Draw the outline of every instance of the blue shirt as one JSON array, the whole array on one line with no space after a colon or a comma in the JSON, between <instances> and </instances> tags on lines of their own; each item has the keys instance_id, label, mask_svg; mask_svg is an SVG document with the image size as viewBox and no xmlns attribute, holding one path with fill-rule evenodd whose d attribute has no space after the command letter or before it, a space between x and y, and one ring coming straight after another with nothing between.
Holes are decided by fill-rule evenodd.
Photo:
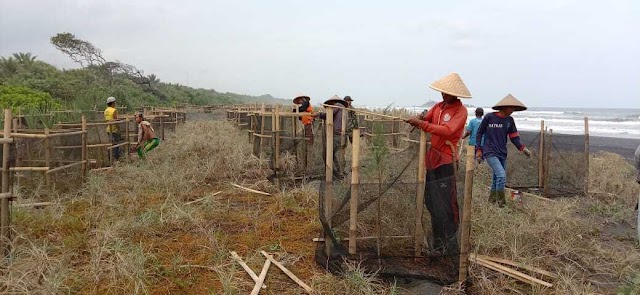
<instances>
[{"instance_id":1,"label":"blue shirt","mask_svg":"<svg viewBox=\"0 0 640 295\"><path fill-rule=\"evenodd\" d=\"M479 127L477 136L482 137L484 136L483 143L477 144L476 142L476 148L481 150L485 158L494 156L500 159L507 159L507 136L515 146L521 151L526 147L521 142L514 120L511 116L504 117L497 112L486 114Z\"/></svg>"},{"instance_id":2,"label":"blue shirt","mask_svg":"<svg viewBox=\"0 0 640 295\"><path fill-rule=\"evenodd\" d=\"M476 137L482 118L478 118L476 117L470 121L466 128L466 130L470 132L469 138L468 145L473 146L477 145L476 144Z\"/></svg>"}]
</instances>

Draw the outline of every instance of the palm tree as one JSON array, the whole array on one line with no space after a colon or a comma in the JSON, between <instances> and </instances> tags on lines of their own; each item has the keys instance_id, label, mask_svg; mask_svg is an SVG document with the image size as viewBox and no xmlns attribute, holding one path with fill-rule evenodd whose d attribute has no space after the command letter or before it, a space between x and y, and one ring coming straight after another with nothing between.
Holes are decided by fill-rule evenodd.
<instances>
[{"instance_id":1,"label":"palm tree","mask_svg":"<svg viewBox=\"0 0 640 295\"><path fill-rule=\"evenodd\" d=\"M155 85L159 83L160 81L155 74L151 74L147 76L147 78L149 82L150 85Z\"/></svg>"},{"instance_id":2,"label":"palm tree","mask_svg":"<svg viewBox=\"0 0 640 295\"><path fill-rule=\"evenodd\" d=\"M34 56L30 53L24 53L20 52L18 53L14 53L13 56L17 62L21 64L26 66L30 66L35 60L37 56Z\"/></svg>"},{"instance_id":3,"label":"palm tree","mask_svg":"<svg viewBox=\"0 0 640 295\"><path fill-rule=\"evenodd\" d=\"M19 66L20 65L18 61L14 58L10 56L10 57L7 58L3 57L0 58L0 77L7 77L7 78L11 77L18 72Z\"/></svg>"}]
</instances>

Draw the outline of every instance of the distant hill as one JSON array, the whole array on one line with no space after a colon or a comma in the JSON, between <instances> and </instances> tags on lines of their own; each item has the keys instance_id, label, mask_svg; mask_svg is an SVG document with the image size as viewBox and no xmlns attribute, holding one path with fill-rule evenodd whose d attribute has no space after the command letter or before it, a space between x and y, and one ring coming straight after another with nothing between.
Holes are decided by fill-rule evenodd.
<instances>
[{"instance_id":1,"label":"distant hill","mask_svg":"<svg viewBox=\"0 0 640 295\"><path fill-rule=\"evenodd\" d=\"M79 64L80 68L72 69L59 69L29 53L15 53L8 56L0 57L0 107L4 108L8 107L16 110L46 112L55 109L85 109L104 108L106 97L115 96L120 105L135 107L146 105L164 105L191 104L200 105L249 103L254 102L263 103L289 103L290 101L273 97L269 94L255 96L225 92L219 92L213 89L194 88L175 83L162 82L155 74L146 74L135 66L116 61L106 60L102 55L102 51L86 41L78 39L71 33L61 33L51 38L51 43L63 53Z\"/></svg>"}]
</instances>

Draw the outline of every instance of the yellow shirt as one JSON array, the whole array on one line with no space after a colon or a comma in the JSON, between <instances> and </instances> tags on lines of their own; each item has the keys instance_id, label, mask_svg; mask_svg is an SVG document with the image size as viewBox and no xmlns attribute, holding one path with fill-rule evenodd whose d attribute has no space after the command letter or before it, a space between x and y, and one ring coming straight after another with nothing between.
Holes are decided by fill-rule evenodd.
<instances>
[{"instance_id":1,"label":"yellow shirt","mask_svg":"<svg viewBox=\"0 0 640 295\"><path fill-rule=\"evenodd\" d=\"M114 113L118 110L115 108L111 107L107 107L104 112L104 116L106 121L113 121L114 119ZM107 125L106 130L107 133L117 133L119 130L117 125Z\"/></svg>"}]
</instances>

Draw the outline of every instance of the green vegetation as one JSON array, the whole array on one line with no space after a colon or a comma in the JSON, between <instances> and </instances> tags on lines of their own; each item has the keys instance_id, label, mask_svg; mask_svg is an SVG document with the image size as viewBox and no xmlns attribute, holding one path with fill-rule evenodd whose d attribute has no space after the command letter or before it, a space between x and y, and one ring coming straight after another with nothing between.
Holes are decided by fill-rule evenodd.
<instances>
[{"instance_id":1,"label":"green vegetation","mask_svg":"<svg viewBox=\"0 0 640 295\"><path fill-rule=\"evenodd\" d=\"M134 66L117 61L110 61L103 57L101 50L87 41L79 39L71 33L61 33L51 38L51 43L81 67L74 69L60 69L39 59L30 53L15 53L10 56L0 58L0 107L9 107L16 111L27 112L34 109L43 114L59 108L82 110L103 108L105 99L110 96L118 98L121 106L138 107L143 105L166 106L181 104L191 104L202 105L256 102L273 102L277 100L270 95L254 96L218 92L212 89L197 89L178 84L161 82L154 74L145 75L144 71Z\"/></svg>"}]
</instances>

